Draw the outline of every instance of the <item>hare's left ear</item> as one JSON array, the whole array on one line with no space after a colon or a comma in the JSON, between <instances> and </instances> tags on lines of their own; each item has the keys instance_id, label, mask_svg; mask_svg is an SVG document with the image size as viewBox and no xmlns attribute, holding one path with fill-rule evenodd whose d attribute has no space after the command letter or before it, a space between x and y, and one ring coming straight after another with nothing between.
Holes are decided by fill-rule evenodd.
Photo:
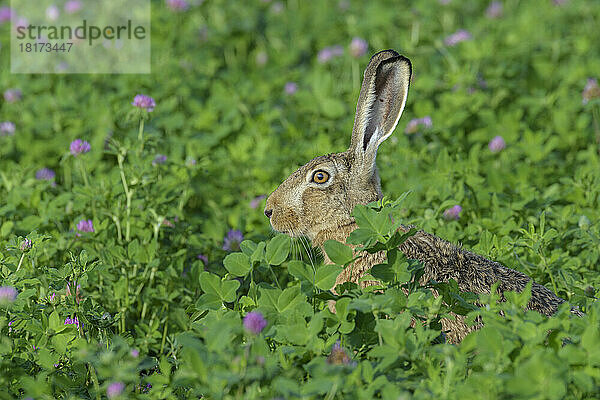
<instances>
[{"instance_id":1,"label":"hare's left ear","mask_svg":"<svg viewBox=\"0 0 600 400\"><path fill-rule=\"evenodd\" d=\"M350 148L354 152L366 162L371 158L373 162L379 145L390 136L396 126L405 106L411 77L412 67L409 59L392 50L386 50L375 54L371 59L365 71L357 106Z\"/></svg>"}]
</instances>

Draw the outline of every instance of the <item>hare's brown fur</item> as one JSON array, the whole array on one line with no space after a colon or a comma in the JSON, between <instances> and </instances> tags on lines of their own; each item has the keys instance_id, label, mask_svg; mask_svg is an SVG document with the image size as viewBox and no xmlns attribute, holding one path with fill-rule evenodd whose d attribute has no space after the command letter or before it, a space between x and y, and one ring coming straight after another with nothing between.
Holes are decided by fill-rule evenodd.
<instances>
[{"instance_id":1,"label":"hare's brown fur","mask_svg":"<svg viewBox=\"0 0 600 400\"><path fill-rule=\"evenodd\" d=\"M411 74L411 61L391 50L386 50L374 55L366 69L357 107L350 148L345 152L316 157L289 176L267 199L265 214L270 218L273 228L293 236L307 236L315 246L321 247L326 240L332 239L345 243L351 232L357 228L351 213L356 204L365 204L382 198L380 182L375 163L377 148L393 131L403 110L407 95ZM420 230L398 248L409 258L423 262L425 270L422 282L432 280L444 282L454 278L461 290L476 293L488 293L494 283L499 282L498 291L523 291L530 278L524 274L461 248L426 232ZM337 277L336 285L348 281L358 283L364 287L373 283L359 280L374 265L383 262L386 256L383 252L372 254L365 253ZM533 283L531 299L527 307L548 316L556 312L558 306L564 301L543 286ZM450 342L457 343L476 327L466 325L462 316L455 316L455 320L443 319L442 324ZM324 173L330 178L324 183L317 183L313 177L318 173ZM331 262L325 254L325 263Z\"/></svg>"}]
</instances>

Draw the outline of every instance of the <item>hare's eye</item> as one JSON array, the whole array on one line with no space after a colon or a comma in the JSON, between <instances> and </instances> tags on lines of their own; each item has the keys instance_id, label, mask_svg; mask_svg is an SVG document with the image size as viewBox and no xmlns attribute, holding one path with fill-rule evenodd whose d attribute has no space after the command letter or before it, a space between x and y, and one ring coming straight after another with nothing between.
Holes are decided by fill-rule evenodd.
<instances>
[{"instance_id":1,"label":"hare's eye","mask_svg":"<svg viewBox=\"0 0 600 400\"><path fill-rule=\"evenodd\" d=\"M329 180L330 176L327 172L320 170L313 172L312 181L319 184L321 184L325 183Z\"/></svg>"}]
</instances>

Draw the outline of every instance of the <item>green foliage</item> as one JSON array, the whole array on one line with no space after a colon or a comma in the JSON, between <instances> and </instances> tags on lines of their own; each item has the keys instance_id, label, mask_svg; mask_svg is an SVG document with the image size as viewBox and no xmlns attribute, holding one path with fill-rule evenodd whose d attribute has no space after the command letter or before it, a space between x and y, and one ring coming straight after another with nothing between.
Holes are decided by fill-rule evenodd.
<instances>
[{"instance_id":1,"label":"green foliage","mask_svg":"<svg viewBox=\"0 0 600 400\"><path fill-rule=\"evenodd\" d=\"M289 254L290 248L290 238L286 235L280 234L271 240L266 246L265 258L268 263L272 265L279 265L284 262L287 258Z\"/></svg>"},{"instance_id":2,"label":"green foliage","mask_svg":"<svg viewBox=\"0 0 600 400\"><path fill-rule=\"evenodd\" d=\"M344 265L349 264L353 259L353 252L350 247L333 240L329 240L324 243L324 249L327 255L331 261L337 264Z\"/></svg>"},{"instance_id":3,"label":"green foliage","mask_svg":"<svg viewBox=\"0 0 600 400\"><path fill-rule=\"evenodd\" d=\"M252 269L252 265L250 261L250 257L242 253L233 253L226 256L223 261L224 266L230 274L236 276L243 277L247 275Z\"/></svg>"},{"instance_id":4,"label":"green foliage","mask_svg":"<svg viewBox=\"0 0 600 400\"><path fill-rule=\"evenodd\" d=\"M123 382L123 398L156 399L342 399L598 398L600 379L600 306L598 302L600 247L599 99L582 104L581 94L588 78L598 78L600 52L593 35L600 19L600 7L594 1L572 0L556 7L552 2L505 2L501 18L486 18L487 2L426 0L408 5L390 1L230 2L219 0L193 3L187 11L175 13L161 1L152 2L152 75L10 75L7 24L0 24L0 91L19 87L24 97L13 104L0 97L0 121L14 121L17 131L11 136L0 135L0 286L15 286L18 296L0 303L0 399L106 398L110 383ZM378 150L378 165L384 191L397 199L356 207L353 214L359 226L346 243L326 242L324 251L333 264L323 265L304 239L271 234L262 198L299 165L317 155L347 149L362 71L373 51L394 48L412 59L415 74L404 115L395 133ZM412 224L527 274L585 312L583 318L572 317L567 304L551 319L523 309L531 293L507 294L507 302L498 303L498 297L459 293L454 282L417 284L423 267L396 250L412 233L398 231L400 224ZM385 253L385 259L364 277L380 284L362 289L348 282L330 291L343 268L353 263L353 249ZM453 312L485 324L457 346L447 344L439 321ZM258 336L245 328L243 318L251 311L260 312L268 322ZM130 105L138 92L153 96L158 104L152 113L141 113ZM346 47L355 35L369 42L368 53L354 58ZM317 52L336 43L345 47L344 54L321 64ZM433 127L404 135L409 120L430 115ZM474 37L451 48L443 38L460 29L468 29ZM68 144L78 137L91 142L91 152L72 157ZM506 140L506 148L495 154L486 146L498 134ZM57 172L51 181L34 179L36 171L46 166ZM458 203L463 210L458 219L444 219L444 211ZM230 230L240 230L246 238L223 243ZM82 232L77 225L91 219L94 232ZM296 82L297 92L285 94L285 82ZM168 156L165 163L153 162L160 153Z\"/></svg>"}]
</instances>

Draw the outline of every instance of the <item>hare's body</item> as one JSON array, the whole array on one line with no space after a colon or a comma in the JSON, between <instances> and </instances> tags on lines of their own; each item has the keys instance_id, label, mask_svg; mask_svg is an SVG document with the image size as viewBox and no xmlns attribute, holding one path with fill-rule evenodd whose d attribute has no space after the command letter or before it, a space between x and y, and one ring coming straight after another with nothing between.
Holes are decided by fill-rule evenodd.
<instances>
[{"instance_id":1,"label":"hare's body","mask_svg":"<svg viewBox=\"0 0 600 400\"><path fill-rule=\"evenodd\" d=\"M432 280L443 282L453 279L457 282L461 291L474 293L487 294L494 283L499 282L498 290L502 292L509 291L522 291L530 280L527 275L505 267L501 264L487 259L477 254L468 251L440 238L423 231L419 231L398 248L409 258L421 261L424 267L424 274L421 279L422 284ZM338 276L335 285L347 282L354 282L364 287L377 283L370 281L361 281L362 276L374 265L385 262L385 251L372 254L365 253ZM542 285L532 282L532 296L527 308L549 316L556 312L559 305L564 301ZM451 343L459 343L467 334L479 326L470 326L464 322L464 317L460 315L454 315L454 319L442 319L442 326L447 335L447 340ZM320 245L329 239L345 242L348 236L357 226L353 224L337 230L331 230L328 234L320 236L314 243ZM406 226L405 231L410 230Z\"/></svg>"},{"instance_id":2,"label":"hare's body","mask_svg":"<svg viewBox=\"0 0 600 400\"><path fill-rule=\"evenodd\" d=\"M306 236L317 246L321 247L326 240L333 239L344 243L351 232L357 228L351 213L356 204L365 204L383 198L375 161L378 147L393 131L403 110L408 92L411 73L411 61L391 50L375 54L366 69L357 107L350 148L345 152L316 157L287 178L267 199L265 215L270 218L273 228L293 236ZM400 250L409 258L421 261L425 268L424 283L432 279L438 281L456 280L461 290L477 293L488 293L494 283L499 282L498 291L521 291L530 279L526 275L463 249L428 233L420 231L400 246ZM336 285L348 281L359 283L361 277L374 265L383 262L385 255L381 253L369 254L365 253L337 277ZM528 307L545 315L552 315L563 301L543 286L533 283L532 294ZM451 342L460 342L474 327L467 326L459 315L453 320L443 320L442 324ZM363 287L374 282L360 282Z\"/></svg>"}]
</instances>

